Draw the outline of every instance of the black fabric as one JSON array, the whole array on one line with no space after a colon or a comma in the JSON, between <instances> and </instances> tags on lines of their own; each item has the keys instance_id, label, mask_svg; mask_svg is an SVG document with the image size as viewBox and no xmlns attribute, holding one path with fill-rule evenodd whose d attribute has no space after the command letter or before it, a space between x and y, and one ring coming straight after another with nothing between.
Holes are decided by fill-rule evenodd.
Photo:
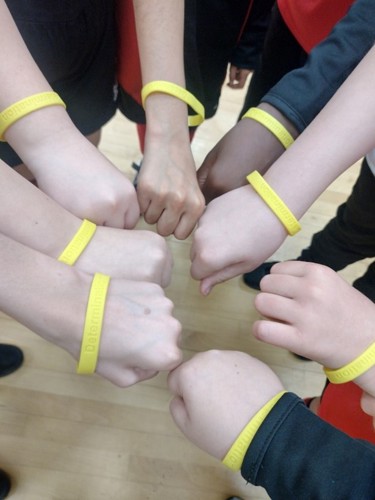
<instances>
[{"instance_id":1,"label":"black fabric","mask_svg":"<svg viewBox=\"0 0 375 500\"><path fill-rule=\"evenodd\" d=\"M85 135L89 135L102 127L116 112L115 91L115 73L116 39L113 0L6 0L9 9L26 44L37 64L52 87L61 97L67 106L67 111L76 127ZM22 163L20 159L6 143L0 143L0 158L12 166Z\"/></svg>"},{"instance_id":2,"label":"black fabric","mask_svg":"<svg viewBox=\"0 0 375 500\"><path fill-rule=\"evenodd\" d=\"M338 271L359 260L370 257L375 257L375 178L364 158L359 176L347 201L338 207L336 214L321 231L314 235L309 248L303 250L297 260L320 263Z\"/></svg>"},{"instance_id":3,"label":"black fabric","mask_svg":"<svg viewBox=\"0 0 375 500\"><path fill-rule=\"evenodd\" d=\"M311 122L374 44L375 38L375 2L371 0L357 0L343 19L337 23L330 35L321 43L312 50L304 66L291 72L281 79L262 99L280 110L296 127L301 132ZM279 54L282 58L288 50L288 46L283 46L283 38L279 45ZM265 62L265 54L262 61Z\"/></svg>"},{"instance_id":4,"label":"black fabric","mask_svg":"<svg viewBox=\"0 0 375 500\"><path fill-rule=\"evenodd\" d=\"M259 70L254 71L239 117L240 119L249 108L258 106L261 100L279 81L282 77L293 70L302 66L306 61L307 55L291 33L281 17L278 7L275 5L272 10L268 28L265 38L263 51Z\"/></svg>"},{"instance_id":5,"label":"black fabric","mask_svg":"<svg viewBox=\"0 0 375 500\"><path fill-rule=\"evenodd\" d=\"M245 456L241 470L242 475L247 482L264 487L273 500L295 499L300 500L375 500L375 447L366 442L353 439L329 425L311 412L297 396L287 392L278 402L267 417L254 438Z\"/></svg>"}]
</instances>

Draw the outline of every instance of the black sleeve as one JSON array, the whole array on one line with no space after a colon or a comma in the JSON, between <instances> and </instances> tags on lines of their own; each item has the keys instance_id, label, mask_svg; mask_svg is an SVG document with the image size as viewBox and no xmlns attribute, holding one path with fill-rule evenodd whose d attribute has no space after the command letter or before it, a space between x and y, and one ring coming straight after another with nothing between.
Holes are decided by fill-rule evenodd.
<instances>
[{"instance_id":1,"label":"black sleeve","mask_svg":"<svg viewBox=\"0 0 375 500\"><path fill-rule=\"evenodd\" d=\"M300 132L311 122L334 94L339 87L375 43L375 0L357 0L352 6L347 14L335 27L329 36L312 50L305 65L287 74L261 99L277 108L295 125Z\"/></svg>"},{"instance_id":2,"label":"black sleeve","mask_svg":"<svg viewBox=\"0 0 375 500\"><path fill-rule=\"evenodd\" d=\"M297 499L332 500L375 500L375 447L369 443L351 438L322 420L310 411L299 397L291 393L286 393L278 402L263 423L247 451L241 470L243 477L250 483L264 487L273 500Z\"/></svg>"}]
</instances>

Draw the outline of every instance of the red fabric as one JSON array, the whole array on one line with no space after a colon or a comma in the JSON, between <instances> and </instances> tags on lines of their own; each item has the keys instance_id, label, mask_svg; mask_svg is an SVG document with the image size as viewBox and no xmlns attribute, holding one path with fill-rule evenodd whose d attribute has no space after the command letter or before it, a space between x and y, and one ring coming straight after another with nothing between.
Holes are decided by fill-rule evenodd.
<instances>
[{"instance_id":1,"label":"red fabric","mask_svg":"<svg viewBox=\"0 0 375 500\"><path fill-rule=\"evenodd\" d=\"M305 51L309 53L314 47L327 37L332 30L335 24L345 16L354 0L277 0L278 8L287 26Z\"/></svg>"},{"instance_id":2,"label":"red fabric","mask_svg":"<svg viewBox=\"0 0 375 500\"><path fill-rule=\"evenodd\" d=\"M318 415L324 420L354 438L363 439L375 444L375 430L373 426L373 419L362 410L360 406L360 401L362 394L361 390L355 383L350 382L345 384L333 384L329 383L323 393L320 406L318 410Z\"/></svg>"},{"instance_id":3,"label":"red fabric","mask_svg":"<svg viewBox=\"0 0 375 500\"><path fill-rule=\"evenodd\" d=\"M141 98L140 94L142 87L142 80L140 63L136 32L133 4L133 0L118 0L116 10L118 29L118 62L117 75L118 81L122 88L141 105Z\"/></svg>"}]
</instances>

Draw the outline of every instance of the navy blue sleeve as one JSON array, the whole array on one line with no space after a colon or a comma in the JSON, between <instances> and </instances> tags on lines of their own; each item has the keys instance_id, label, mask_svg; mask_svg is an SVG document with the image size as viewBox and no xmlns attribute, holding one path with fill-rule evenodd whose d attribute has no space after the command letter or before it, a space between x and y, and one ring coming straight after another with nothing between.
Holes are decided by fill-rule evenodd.
<instances>
[{"instance_id":1,"label":"navy blue sleeve","mask_svg":"<svg viewBox=\"0 0 375 500\"><path fill-rule=\"evenodd\" d=\"M315 117L374 44L375 40L375 0L357 0L352 6L347 14L335 27L329 36L312 50L305 65L301 68L292 71L286 75L263 97L262 101L269 103L281 111L297 128L301 133Z\"/></svg>"},{"instance_id":2,"label":"navy blue sleeve","mask_svg":"<svg viewBox=\"0 0 375 500\"><path fill-rule=\"evenodd\" d=\"M250 483L264 487L273 500L297 499L332 500L375 500L375 447L369 443L351 438L322 420L310 411L301 399L291 393L286 393L278 402L263 423L253 440L245 456L241 470L242 476Z\"/></svg>"}]
</instances>

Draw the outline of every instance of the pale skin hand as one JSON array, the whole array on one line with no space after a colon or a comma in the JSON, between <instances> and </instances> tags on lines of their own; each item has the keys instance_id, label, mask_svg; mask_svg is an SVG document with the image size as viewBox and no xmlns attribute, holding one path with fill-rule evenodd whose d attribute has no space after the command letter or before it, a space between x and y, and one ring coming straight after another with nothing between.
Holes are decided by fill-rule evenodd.
<instances>
[{"instance_id":1,"label":"pale skin hand","mask_svg":"<svg viewBox=\"0 0 375 500\"><path fill-rule=\"evenodd\" d=\"M271 269L271 274L263 278L260 284L261 292L255 297L255 308L266 318L255 322L253 326L253 333L257 339L284 348L318 362L332 369L340 368L354 359L375 341L373 326L375 321L375 305L365 296L344 281L339 275L329 268L318 264L294 261L275 264ZM375 396L375 367L354 381L363 388Z\"/></svg>"},{"instance_id":2,"label":"pale skin hand","mask_svg":"<svg viewBox=\"0 0 375 500\"><path fill-rule=\"evenodd\" d=\"M145 142L145 153L139 178L137 191L141 212L148 223L157 225L158 233L164 236L172 234L179 239L184 239L192 232L199 217L204 209L204 200L196 179L196 170L191 151L188 127L187 104L167 94L153 93L146 99L145 108L147 124ZM144 85L150 81L163 80L185 87L185 79L183 61L183 28L184 2L180 0L162 0L158 2L146 2L142 0L134 0L134 8L142 72L142 80Z\"/></svg>"},{"instance_id":3,"label":"pale skin hand","mask_svg":"<svg viewBox=\"0 0 375 500\"><path fill-rule=\"evenodd\" d=\"M287 236L286 231L279 221L250 186L246 186L225 194L210 203L202 217L194 234L191 250L191 273L193 278L201 280L200 289L203 295L209 294L214 285L222 282L255 268L263 262L280 246Z\"/></svg>"},{"instance_id":4,"label":"pale skin hand","mask_svg":"<svg viewBox=\"0 0 375 500\"><path fill-rule=\"evenodd\" d=\"M181 352L178 346L181 325L172 315L173 304L166 298L161 288L155 284L113 279L110 284L106 303L98 363L96 372L116 385L126 387L155 375L159 370L169 370L177 366L181 361ZM75 359L79 357L87 300L92 280L91 276L56 261L42 254L0 235L0 256L3 263L0 284L0 306L3 311L17 320L45 339L67 350Z\"/></svg>"},{"instance_id":5,"label":"pale skin hand","mask_svg":"<svg viewBox=\"0 0 375 500\"><path fill-rule=\"evenodd\" d=\"M87 217L100 224L131 228L135 225L139 217L139 209L135 192L129 180L122 174L85 138L76 129L62 106L51 106L33 112L10 126L5 133L5 138L19 155L35 176L41 188L80 218ZM2 47L2 63L0 69L0 111L18 101L33 94L52 90L29 53L3 0L0 0L0 43Z\"/></svg>"},{"instance_id":6,"label":"pale skin hand","mask_svg":"<svg viewBox=\"0 0 375 500\"><path fill-rule=\"evenodd\" d=\"M167 236L172 234L179 239L186 239L194 228L198 219L202 213L205 205L203 196L198 185L195 165L191 151L189 139L186 133L187 128L185 124L186 117L179 123L184 124L182 128L172 122L171 127L167 126L160 134L154 132L154 127L147 125L147 132L145 140L145 153L138 179L137 191L140 208L146 222L150 224L157 224L157 230L160 235ZM159 95L157 98L171 100L167 97ZM178 108L182 103L176 102Z\"/></svg>"},{"instance_id":7,"label":"pale skin hand","mask_svg":"<svg viewBox=\"0 0 375 500\"><path fill-rule=\"evenodd\" d=\"M368 76L375 71L375 50L373 48L313 122L295 142L265 173L264 178L289 208L296 218L300 219L313 202L335 178L374 147L375 143L372 125L375 114L375 95ZM203 281L201 285L202 292L207 294L214 284L237 275L244 271L250 271L260 264L259 256L268 257L281 245L286 235L281 233L281 223L270 222L270 208L264 203L255 202L247 187L242 187L223 195L209 204L196 232L192 253L192 276ZM257 245L261 245L261 251L251 249ZM335 130L335 137L332 141L331 130Z\"/></svg>"},{"instance_id":8,"label":"pale skin hand","mask_svg":"<svg viewBox=\"0 0 375 500\"><path fill-rule=\"evenodd\" d=\"M234 351L215 351L201 352L171 372L168 378L168 386L174 397L170 404L170 412L177 426L190 441L200 448L216 458L222 460L239 434L251 419L270 399L284 389L277 376L262 362L243 353Z\"/></svg>"},{"instance_id":9,"label":"pale skin hand","mask_svg":"<svg viewBox=\"0 0 375 500\"><path fill-rule=\"evenodd\" d=\"M3 209L0 214L0 231L9 237L21 243L56 259L71 240L81 225L83 221L63 208L45 194L15 172L4 163L0 161L0 198L2 202ZM164 238L150 231L128 230L98 226L92 239L74 266L90 274L100 272L115 277L133 280L154 282L164 287L169 284L173 264L171 253Z\"/></svg>"},{"instance_id":10,"label":"pale skin hand","mask_svg":"<svg viewBox=\"0 0 375 500\"><path fill-rule=\"evenodd\" d=\"M35 177L39 188L54 199L61 205L78 217L88 219L100 225L131 229L137 223L140 213L135 189L129 179L110 162L82 135L68 121L66 129L55 131L51 128L45 134L42 141L38 141L42 135L43 123L38 128L39 139L35 138L32 146L25 140L16 150ZM45 109L34 113L13 125L6 134L8 141L13 145L14 138L18 137L22 130L31 127L41 119L45 120L46 114L59 113L58 109ZM28 132L29 139L35 135Z\"/></svg>"}]
</instances>

